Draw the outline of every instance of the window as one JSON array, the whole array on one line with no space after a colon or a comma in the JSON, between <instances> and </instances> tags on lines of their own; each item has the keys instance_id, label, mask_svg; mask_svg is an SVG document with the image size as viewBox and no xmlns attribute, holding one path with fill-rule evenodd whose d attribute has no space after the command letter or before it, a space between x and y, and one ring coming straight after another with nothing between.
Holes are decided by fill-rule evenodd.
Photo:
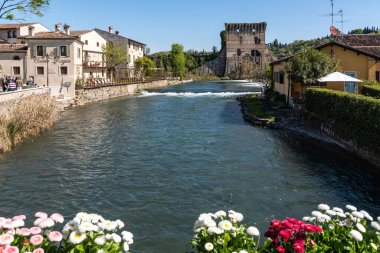
<instances>
[{"instance_id":1,"label":"window","mask_svg":"<svg viewBox=\"0 0 380 253\"><path fill-rule=\"evenodd\" d=\"M46 55L44 53L45 49L44 51L44 46L37 46L37 51L36 49L37 56L41 56L42 57Z\"/></svg>"},{"instance_id":2,"label":"window","mask_svg":"<svg viewBox=\"0 0 380 253\"><path fill-rule=\"evenodd\" d=\"M284 79L285 75L284 72L280 72L279 81L280 84L284 84Z\"/></svg>"},{"instance_id":3,"label":"window","mask_svg":"<svg viewBox=\"0 0 380 253\"><path fill-rule=\"evenodd\" d=\"M97 43L97 47L100 47L100 43L98 41Z\"/></svg>"},{"instance_id":4,"label":"window","mask_svg":"<svg viewBox=\"0 0 380 253\"><path fill-rule=\"evenodd\" d=\"M88 45L88 40L85 40L85 45Z\"/></svg>"},{"instance_id":5,"label":"window","mask_svg":"<svg viewBox=\"0 0 380 253\"><path fill-rule=\"evenodd\" d=\"M261 39L260 39L257 37L255 37L255 44L260 44L261 43Z\"/></svg>"},{"instance_id":6,"label":"window","mask_svg":"<svg viewBox=\"0 0 380 253\"><path fill-rule=\"evenodd\" d=\"M376 71L376 80L379 84L380 82L380 71Z\"/></svg>"},{"instance_id":7,"label":"window","mask_svg":"<svg viewBox=\"0 0 380 253\"><path fill-rule=\"evenodd\" d=\"M81 48L78 48L77 51L77 58L81 58Z\"/></svg>"},{"instance_id":8,"label":"window","mask_svg":"<svg viewBox=\"0 0 380 253\"><path fill-rule=\"evenodd\" d=\"M12 38L12 32L10 31L7 32L7 37L10 38Z\"/></svg>"},{"instance_id":9,"label":"window","mask_svg":"<svg viewBox=\"0 0 380 253\"><path fill-rule=\"evenodd\" d=\"M20 57L16 55L16 56L13 57L13 60L17 61L20 60Z\"/></svg>"},{"instance_id":10,"label":"window","mask_svg":"<svg viewBox=\"0 0 380 253\"><path fill-rule=\"evenodd\" d=\"M243 37L241 35L239 38L240 46L243 42Z\"/></svg>"},{"instance_id":11,"label":"window","mask_svg":"<svg viewBox=\"0 0 380 253\"><path fill-rule=\"evenodd\" d=\"M44 75L44 67L37 67L37 75Z\"/></svg>"},{"instance_id":12,"label":"window","mask_svg":"<svg viewBox=\"0 0 380 253\"><path fill-rule=\"evenodd\" d=\"M15 29L13 32L13 38L17 38L17 31Z\"/></svg>"},{"instance_id":13,"label":"window","mask_svg":"<svg viewBox=\"0 0 380 253\"><path fill-rule=\"evenodd\" d=\"M21 41L21 44L25 44L25 41Z\"/></svg>"},{"instance_id":14,"label":"window","mask_svg":"<svg viewBox=\"0 0 380 253\"><path fill-rule=\"evenodd\" d=\"M21 73L21 68L19 67L15 67L17 66L13 67L13 75L20 75Z\"/></svg>"},{"instance_id":15,"label":"window","mask_svg":"<svg viewBox=\"0 0 380 253\"><path fill-rule=\"evenodd\" d=\"M67 50L67 46L60 46L60 56L67 57L68 55Z\"/></svg>"},{"instance_id":16,"label":"window","mask_svg":"<svg viewBox=\"0 0 380 253\"><path fill-rule=\"evenodd\" d=\"M68 67L64 66L61 66L60 69L60 75L67 75L68 73Z\"/></svg>"},{"instance_id":17,"label":"window","mask_svg":"<svg viewBox=\"0 0 380 253\"><path fill-rule=\"evenodd\" d=\"M241 49L237 49L237 55L240 56L241 56L242 53Z\"/></svg>"},{"instance_id":18,"label":"window","mask_svg":"<svg viewBox=\"0 0 380 253\"><path fill-rule=\"evenodd\" d=\"M282 72L274 72L274 81L277 83L284 84L285 74L285 73L281 71Z\"/></svg>"}]
</instances>

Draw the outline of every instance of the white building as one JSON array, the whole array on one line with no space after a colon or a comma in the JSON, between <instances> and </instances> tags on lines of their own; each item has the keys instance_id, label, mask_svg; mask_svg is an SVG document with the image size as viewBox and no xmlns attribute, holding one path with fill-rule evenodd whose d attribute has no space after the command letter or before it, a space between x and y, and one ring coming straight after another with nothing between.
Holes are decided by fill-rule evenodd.
<instances>
[{"instance_id":1,"label":"white building","mask_svg":"<svg viewBox=\"0 0 380 253\"><path fill-rule=\"evenodd\" d=\"M8 43L25 44L25 41L19 38L20 37L29 35L29 27L32 26L34 27L34 31L35 33L44 32L49 32L50 30L44 26L40 24L36 23L20 23L18 24L0 24L0 38L3 42Z\"/></svg>"}]
</instances>

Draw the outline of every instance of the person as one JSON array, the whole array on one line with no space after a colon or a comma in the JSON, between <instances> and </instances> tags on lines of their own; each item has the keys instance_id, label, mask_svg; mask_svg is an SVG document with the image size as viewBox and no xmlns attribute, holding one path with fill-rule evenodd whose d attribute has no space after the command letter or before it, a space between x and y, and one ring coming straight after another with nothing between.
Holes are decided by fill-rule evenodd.
<instances>
[{"instance_id":1,"label":"person","mask_svg":"<svg viewBox=\"0 0 380 253\"><path fill-rule=\"evenodd\" d=\"M7 81L7 91L16 91L17 88L16 83L13 79L9 78Z\"/></svg>"},{"instance_id":2,"label":"person","mask_svg":"<svg viewBox=\"0 0 380 253\"><path fill-rule=\"evenodd\" d=\"M28 87L30 85L34 85L34 80L32 76L31 75L27 82Z\"/></svg>"}]
</instances>

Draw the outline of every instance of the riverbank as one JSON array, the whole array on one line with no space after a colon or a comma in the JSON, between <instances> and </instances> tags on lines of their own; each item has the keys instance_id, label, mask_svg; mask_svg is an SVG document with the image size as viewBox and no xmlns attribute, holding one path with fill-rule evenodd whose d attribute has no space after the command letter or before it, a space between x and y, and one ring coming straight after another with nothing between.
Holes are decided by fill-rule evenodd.
<instances>
[{"instance_id":1,"label":"riverbank","mask_svg":"<svg viewBox=\"0 0 380 253\"><path fill-rule=\"evenodd\" d=\"M251 125L273 129L280 129L286 136L300 140L304 140L308 142L313 142L322 148L329 149L334 149L338 148L349 152L356 157L374 165L380 167L379 157L375 155L367 150L359 149L350 142L336 137L332 131L321 122L317 122L310 114L305 111L285 109L273 108L269 102L262 101L263 105L269 115L273 115L277 120L272 122L266 119L258 117L254 112L248 110L248 98L239 98L239 99L244 120Z\"/></svg>"},{"instance_id":2,"label":"riverbank","mask_svg":"<svg viewBox=\"0 0 380 253\"><path fill-rule=\"evenodd\" d=\"M140 83L125 85L120 85L104 87L100 87L89 89L82 89L76 91L76 97L72 106L81 106L89 103L106 100L119 97L135 95L144 90L152 89L181 84L192 82L194 80L185 80L181 81L177 80L161 80L145 83Z\"/></svg>"},{"instance_id":3,"label":"riverbank","mask_svg":"<svg viewBox=\"0 0 380 253\"><path fill-rule=\"evenodd\" d=\"M53 98L49 95L34 94L27 97L23 97L18 99L1 103L0 110L0 154L11 150L15 148L15 146L23 142L27 139L37 136L46 130L51 128L58 118L58 112L56 103Z\"/></svg>"}]
</instances>

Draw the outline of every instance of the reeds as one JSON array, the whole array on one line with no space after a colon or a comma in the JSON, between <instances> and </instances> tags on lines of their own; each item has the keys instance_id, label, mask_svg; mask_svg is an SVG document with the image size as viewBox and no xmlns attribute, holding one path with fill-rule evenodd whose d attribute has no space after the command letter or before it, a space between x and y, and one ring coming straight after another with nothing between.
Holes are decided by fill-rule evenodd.
<instances>
[{"instance_id":1,"label":"reeds","mask_svg":"<svg viewBox=\"0 0 380 253\"><path fill-rule=\"evenodd\" d=\"M14 149L14 147L22 142L26 139L38 136L43 131L51 128L58 118L58 112L55 101L48 95L34 95L29 97L23 98L16 101L12 101L0 104L0 153Z\"/></svg>"}]
</instances>

